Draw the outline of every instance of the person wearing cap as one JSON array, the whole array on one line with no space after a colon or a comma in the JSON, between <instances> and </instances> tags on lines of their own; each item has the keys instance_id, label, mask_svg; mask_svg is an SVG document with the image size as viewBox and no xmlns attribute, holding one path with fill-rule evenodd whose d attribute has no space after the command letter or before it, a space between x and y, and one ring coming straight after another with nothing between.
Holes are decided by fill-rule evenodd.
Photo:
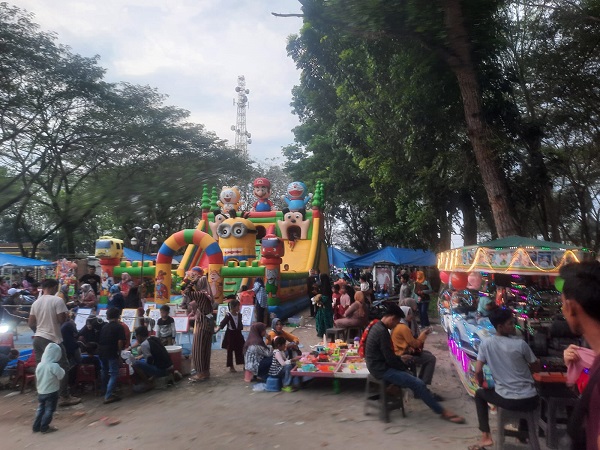
<instances>
[{"instance_id":1,"label":"person wearing cap","mask_svg":"<svg viewBox=\"0 0 600 450\"><path fill-rule=\"evenodd\" d=\"M264 212L273 210L274 206L273 202L269 200L271 192L271 185L269 180L265 178L256 178L253 183L253 193L257 200L252 207L252 211L260 212Z\"/></svg>"},{"instance_id":2,"label":"person wearing cap","mask_svg":"<svg viewBox=\"0 0 600 450\"><path fill-rule=\"evenodd\" d=\"M404 316L399 306L392 302L384 302L385 311L381 320L372 322L369 327L367 336L364 345L364 351L367 367L371 375L376 378L385 380L389 384L412 390L416 398L420 398L425 404L443 419L456 424L465 423L465 419L449 410L442 407L429 390L424 382L410 373L407 366L401 357L394 354L390 331L396 327Z\"/></svg>"}]
</instances>

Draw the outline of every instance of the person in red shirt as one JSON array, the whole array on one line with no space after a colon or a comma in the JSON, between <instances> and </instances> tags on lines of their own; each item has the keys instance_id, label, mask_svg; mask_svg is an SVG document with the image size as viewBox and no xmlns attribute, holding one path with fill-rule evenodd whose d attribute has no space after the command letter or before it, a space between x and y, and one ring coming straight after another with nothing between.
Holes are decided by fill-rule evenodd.
<instances>
[{"instance_id":1,"label":"person in red shirt","mask_svg":"<svg viewBox=\"0 0 600 450\"><path fill-rule=\"evenodd\" d=\"M564 281L562 292L562 308L563 314L572 332L583 336L596 355L593 363L589 370L589 381L571 417L568 429L569 434L573 442L573 448L592 450L600 450L600 283L600 261L588 261L564 265L560 271L560 276ZM566 360L578 358L565 351Z\"/></svg>"}]
</instances>

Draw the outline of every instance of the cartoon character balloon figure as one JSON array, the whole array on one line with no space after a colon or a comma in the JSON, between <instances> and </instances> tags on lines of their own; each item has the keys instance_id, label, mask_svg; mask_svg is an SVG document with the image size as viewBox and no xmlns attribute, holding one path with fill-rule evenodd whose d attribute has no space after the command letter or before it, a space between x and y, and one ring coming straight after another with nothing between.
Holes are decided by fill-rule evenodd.
<instances>
[{"instance_id":1,"label":"cartoon character balloon figure","mask_svg":"<svg viewBox=\"0 0 600 450\"><path fill-rule=\"evenodd\" d=\"M261 212L270 211L274 209L274 204L269 198L271 194L271 185L269 180L265 178L256 178L253 183L253 193L257 200L253 205L252 210L254 211Z\"/></svg>"},{"instance_id":2,"label":"cartoon character balloon figure","mask_svg":"<svg viewBox=\"0 0 600 450\"><path fill-rule=\"evenodd\" d=\"M307 193L308 189L306 185L302 182L296 181L289 184L287 188L287 194L283 198L287 206L290 211L300 211L305 209L307 205L313 197L313 193Z\"/></svg>"},{"instance_id":3,"label":"cartoon character balloon figure","mask_svg":"<svg viewBox=\"0 0 600 450\"><path fill-rule=\"evenodd\" d=\"M228 212L232 210L238 211L241 204L241 194L239 188L236 186L231 187L223 186L220 195L220 199L217 204L223 212Z\"/></svg>"}]
</instances>

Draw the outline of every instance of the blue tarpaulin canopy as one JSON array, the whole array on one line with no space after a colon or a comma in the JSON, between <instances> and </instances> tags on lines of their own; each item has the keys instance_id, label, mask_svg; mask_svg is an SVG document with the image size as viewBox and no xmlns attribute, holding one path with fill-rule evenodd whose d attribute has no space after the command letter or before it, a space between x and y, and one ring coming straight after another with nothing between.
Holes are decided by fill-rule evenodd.
<instances>
[{"instance_id":1,"label":"blue tarpaulin canopy","mask_svg":"<svg viewBox=\"0 0 600 450\"><path fill-rule=\"evenodd\" d=\"M409 249L393 247L385 247L385 248L373 251L364 255L346 262L346 267L350 268L365 267L370 267L378 263L385 263L395 265L422 266L435 266L437 262L436 255L430 251Z\"/></svg>"},{"instance_id":2,"label":"blue tarpaulin canopy","mask_svg":"<svg viewBox=\"0 0 600 450\"><path fill-rule=\"evenodd\" d=\"M346 262L350 260L354 259L358 257L358 255L348 252L339 249L334 247L328 247L328 256L329 264L339 268L343 268Z\"/></svg>"},{"instance_id":3,"label":"blue tarpaulin canopy","mask_svg":"<svg viewBox=\"0 0 600 450\"><path fill-rule=\"evenodd\" d=\"M0 253L0 266L26 267L33 267L50 266L54 264L53 262L46 261L3 253Z\"/></svg>"},{"instance_id":4,"label":"blue tarpaulin canopy","mask_svg":"<svg viewBox=\"0 0 600 450\"><path fill-rule=\"evenodd\" d=\"M124 247L123 249L124 253L124 257L128 260L133 261L141 261L143 255L143 260L146 261L154 261L156 260L156 256L145 254L143 254L140 252Z\"/></svg>"},{"instance_id":5,"label":"blue tarpaulin canopy","mask_svg":"<svg viewBox=\"0 0 600 450\"><path fill-rule=\"evenodd\" d=\"M124 256L127 260L132 261L142 261L142 253L128 248L124 247ZM156 261L156 255L143 254L143 261ZM180 262L181 256L174 256L173 259L174 262Z\"/></svg>"}]
</instances>

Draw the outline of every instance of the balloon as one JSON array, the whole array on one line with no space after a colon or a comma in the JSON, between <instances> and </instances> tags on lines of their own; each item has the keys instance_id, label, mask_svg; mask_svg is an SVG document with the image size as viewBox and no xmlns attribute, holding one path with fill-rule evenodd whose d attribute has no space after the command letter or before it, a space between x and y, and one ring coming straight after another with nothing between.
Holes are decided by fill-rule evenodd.
<instances>
[{"instance_id":1,"label":"balloon","mask_svg":"<svg viewBox=\"0 0 600 450\"><path fill-rule=\"evenodd\" d=\"M561 277L559 276L557 276L554 283L556 289L560 292L562 292L564 285L565 280Z\"/></svg>"},{"instance_id":2,"label":"balloon","mask_svg":"<svg viewBox=\"0 0 600 450\"><path fill-rule=\"evenodd\" d=\"M466 288L468 283L468 274L463 272L453 272L451 275L450 279L451 283L453 289L458 290L462 290Z\"/></svg>"},{"instance_id":3,"label":"balloon","mask_svg":"<svg viewBox=\"0 0 600 450\"><path fill-rule=\"evenodd\" d=\"M446 284L449 282L450 274L447 272L441 271L439 275L442 283Z\"/></svg>"}]
</instances>

